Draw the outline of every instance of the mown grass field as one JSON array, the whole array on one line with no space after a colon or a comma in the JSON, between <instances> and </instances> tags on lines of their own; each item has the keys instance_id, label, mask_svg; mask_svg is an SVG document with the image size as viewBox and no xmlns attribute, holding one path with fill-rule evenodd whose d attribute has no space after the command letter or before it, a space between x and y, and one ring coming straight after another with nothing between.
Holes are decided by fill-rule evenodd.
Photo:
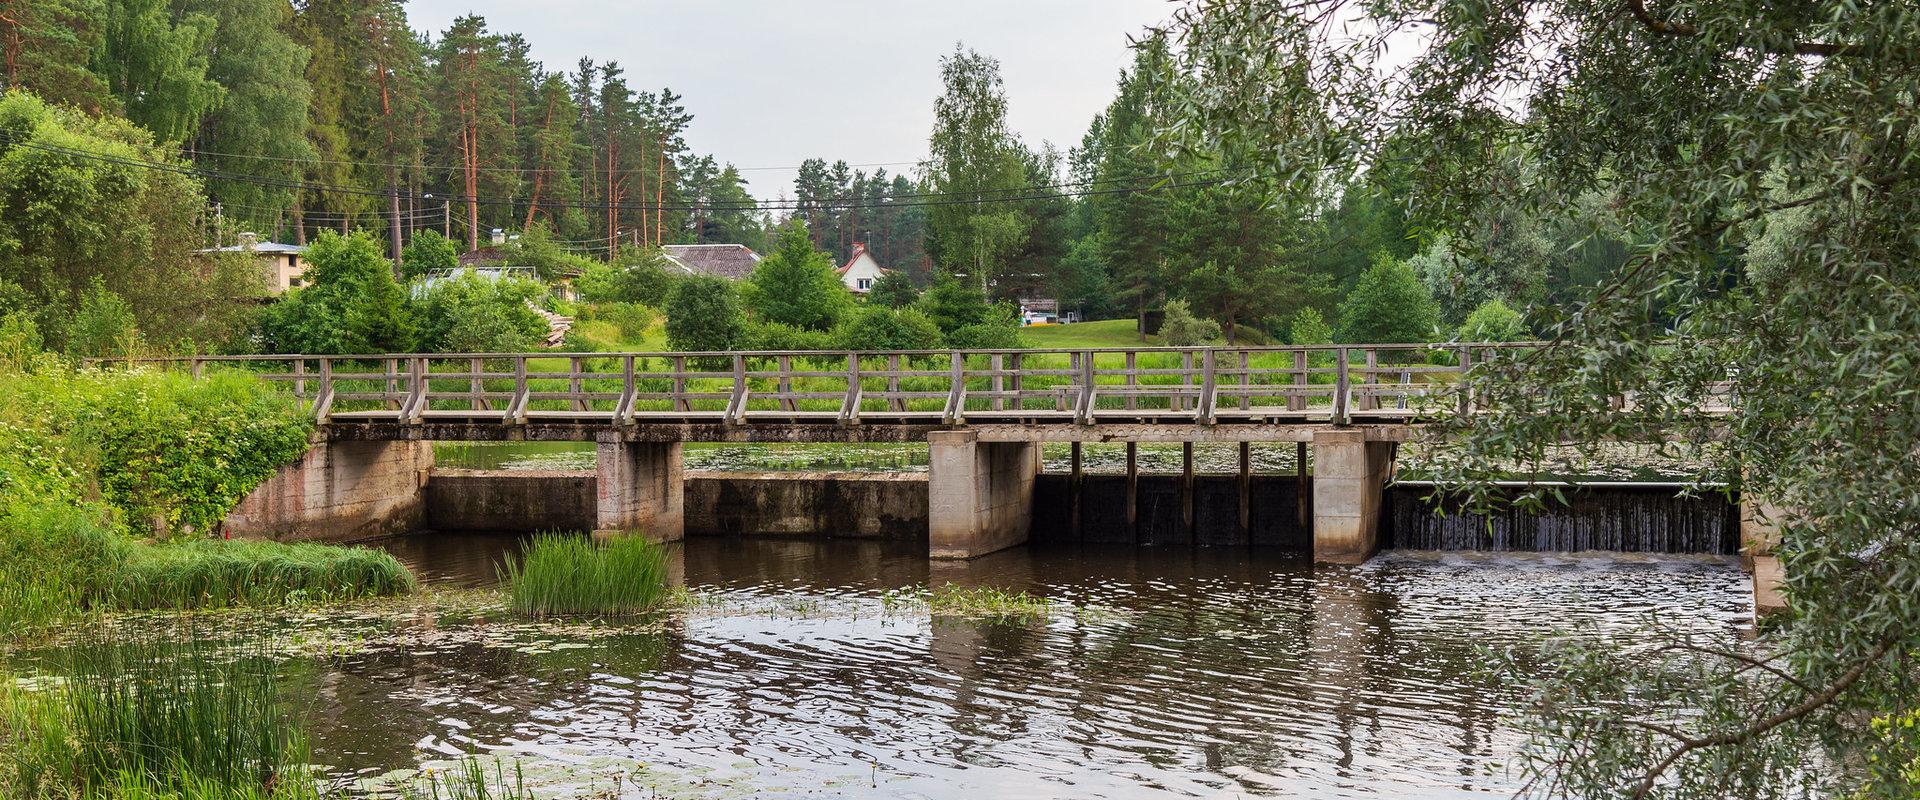
<instances>
[{"instance_id":1,"label":"mown grass field","mask_svg":"<svg viewBox=\"0 0 1920 800\"><path fill-rule=\"evenodd\" d=\"M1136 324L1134 319L1119 319L1021 328L1021 336L1030 346L1038 348L1091 348L1161 346L1160 336L1149 337L1144 341L1136 332Z\"/></svg>"}]
</instances>

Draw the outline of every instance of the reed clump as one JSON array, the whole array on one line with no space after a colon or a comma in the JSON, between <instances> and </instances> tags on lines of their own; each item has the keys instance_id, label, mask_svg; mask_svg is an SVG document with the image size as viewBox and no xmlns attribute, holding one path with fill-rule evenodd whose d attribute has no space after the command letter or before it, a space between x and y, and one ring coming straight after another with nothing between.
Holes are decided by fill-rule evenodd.
<instances>
[{"instance_id":1,"label":"reed clump","mask_svg":"<svg viewBox=\"0 0 1920 800\"><path fill-rule=\"evenodd\" d=\"M389 553L368 548L260 541L218 541L208 540L136 547L122 569L122 578L112 595L112 605L125 609L173 609L278 604L294 601L334 601L409 592L415 588L415 577Z\"/></svg>"},{"instance_id":2,"label":"reed clump","mask_svg":"<svg viewBox=\"0 0 1920 800\"><path fill-rule=\"evenodd\" d=\"M501 577L508 591L512 608L519 614L534 617L563 616L593 616L614 617L639 615L659 607L666 597L666 550L635 533L598 544L585 536L545 533L534 536L519 559L508 559L501 567Z\"/></svg>"},{"instance_id":3,"label":"reed clump","mask_svg":"<svg viewBox=\"0 0 1920 800\"><path fill-rule=\"evenodd\" d=\"M928 597L928 604L932 613L938 616L988 617L1001 618L1032 618L1047 616L1050 606L1046 600L1032 595L1023 590L1012 591L990 586L970 587L948 584L932 590Z\"/></svg>"},{"instance_id":4,"label":"reed clump","mask_svg":"<svg viewBox=\"0 0 1920 800\"><path fill-rule=\"evenodd\" d=\"M264 644L251 645L249 653L219 655L207 643L167 641L92 643L69 651L61 679L36 688L23 688L10 679L0 686L0 790L0 796L29 800L175 798L294 800L319 796L308 770L306 741L298 720L284 708L279 677Z\"/></svg>"}]
</instances>

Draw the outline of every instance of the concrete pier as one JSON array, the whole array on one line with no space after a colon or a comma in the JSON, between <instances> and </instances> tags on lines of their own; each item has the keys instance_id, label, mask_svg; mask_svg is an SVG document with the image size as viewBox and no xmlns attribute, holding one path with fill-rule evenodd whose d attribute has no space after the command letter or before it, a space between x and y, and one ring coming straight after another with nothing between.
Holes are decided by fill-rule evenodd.
<instances>
[{"instance_id":1,"label":"concrete pier","mask_svg":"<svg viewBox=\"0 0 1920 800\"><path fill-rule=\"evenodd\" d=\"M1788 607L1780 590L1784 580L1784 574L1775 552L1780 542L1780 532L1788 512L1756 497L1743 494L1740 506L1741 562L1751 574L1755 604L1755 615L1762 616L1783 611Z\"/></svg>"},{"instance_id":2,"label":"concrete pier","mask_svg":"<svg viewBox=\"0 0 1920 800\"><path fill-rule=\"evenodd\" d=\"M424 512L423 489L434 460L431 443L415 441L328 441L316 435L304 457L283 467L240 502L223 522L222 533L235 538L268 538L283 541L354 541L407 532L421 526Z\"/></svg>"},{"instance_id":3,"label":"concrete pier","mask_svg":"<svg viewBox=\"0 0 1920 800\"><path fill-rule=\"evenodd\" d=\"M684 539L684 478L682 445L678 442L627 442L612 436L603 436L597 443L596 466L596 537L639 532L652 541L678 541Z\"/></svg>"},{"instance_id":4,"label":"concrete pier","mask_svg":"<svg viewBox=\"0 0 1920 800\"><path fill-rule=\"evenodd\" d=\"M1312 442L1314 471L1312 483L1313 547L1316 563L1351 564L1363 563L1380 550L1378 529L1385 485L1391 477L1393 445L1389 442L1368 441L1363 432L1356 430L1330 429L1314 433Z\"/></svg>"},{"instance_id":5,"label":"concrete pier","mask_svg":"<svg viewBox=\"0 0 1920 800\"><path fill-rule=\"evenodd\" d=\"M1026 542L1031 531L1035 477L1041 468L1041 448L1037 442L981 442L976 431L938 431L929 434L929 556L938 559L961 559L972 558Z\"/></svg>"}]
</instances>

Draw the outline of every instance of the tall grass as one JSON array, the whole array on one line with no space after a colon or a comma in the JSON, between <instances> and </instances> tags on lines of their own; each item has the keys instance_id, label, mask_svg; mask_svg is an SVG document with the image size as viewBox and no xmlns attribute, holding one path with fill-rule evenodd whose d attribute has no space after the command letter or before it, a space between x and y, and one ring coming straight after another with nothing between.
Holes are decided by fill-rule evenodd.
<instances>
[{"instance_id":1,"label":"tall grass","mask_svg":"<svg viewBox=\"0 0 1920 800\"><path fill-rule=\"evenodd\" d=\"M306 741L297 720L283 709L279 679L264 643L253 643L238 657L221 657L208 645L197 642L98 642L69 650L63 683L40 691L0 685L0 752L7 765L0 774L0 795L23 798L105 797L278 797L279 788L311 783L306 764Z\"/></svg>"},{"instance_id":2,"label":"tall grass","mask_svg":"<svg viewBox=\"0 0 1920 800\"><path fill-rule=\"evenodd\" d=\"M632 616L657 608L665 596L667 567L664 549L635 533L600 544L582 536L545 533L534 536L521 558L507 560L500 569L503 582L507 584L512 607L520 614L536 617L557 616Z\"/></svg>"},{"instance_id":3,"label":"tall grass","mask_svg":"<svg viewBox=\"0 0 1920 800\"><path fill-rule=\"evenodd\" d=\"M237 540L233 541L196 541L137 547L123 567L121 579L111 593L112 606L130 609L173 609L274 604L297 600L338 600L410 592L415 586L414 576L389 553L368 548Z\"/></svg>"}]
</instances>

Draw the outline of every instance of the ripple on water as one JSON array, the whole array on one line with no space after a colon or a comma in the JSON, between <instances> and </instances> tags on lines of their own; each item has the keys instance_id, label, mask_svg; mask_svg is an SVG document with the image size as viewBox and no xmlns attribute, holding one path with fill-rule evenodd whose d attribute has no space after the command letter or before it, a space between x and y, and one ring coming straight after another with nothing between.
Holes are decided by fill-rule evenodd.
<instances>
[{"instance_id":1,"label":"ripple on water","mask_svg":"<svg viewBox=\"0 0 1920 800\"><path fill-rule=\"evenodd\" d=\"M662 625L588 636L565 628L521 630L518 639L442 636L422 648L377 647L318 663L301 677L311 688L315 758L342 776L378 776L472 752L525 761L529 781L550 790L620 788L626 797L773 797L1082 798L1283 796L1424 798L1511 793L1515 780L1502 769L1519 741L1502 719L1515 697L1483 673L1479 647L1525 646L1580 622L1604 631L1630 631L1650 612L1701 630L1738 630L1751 612L1742 574L1726 561L1687 558L1394 553L1358 568L1319 568L1243 550L1022 549L961 564L928 564L923 547L872 543L693 540L674 551L689 587L712 601ZM925 606L896 607L887 592L944 582L1025 590L1059 603L1108 610L1002 621L927 616ZM435 580L476 585L491 580L491 564L518 546L514 537L450 537L396 545Z\"/></svg>"}]
</instances>

